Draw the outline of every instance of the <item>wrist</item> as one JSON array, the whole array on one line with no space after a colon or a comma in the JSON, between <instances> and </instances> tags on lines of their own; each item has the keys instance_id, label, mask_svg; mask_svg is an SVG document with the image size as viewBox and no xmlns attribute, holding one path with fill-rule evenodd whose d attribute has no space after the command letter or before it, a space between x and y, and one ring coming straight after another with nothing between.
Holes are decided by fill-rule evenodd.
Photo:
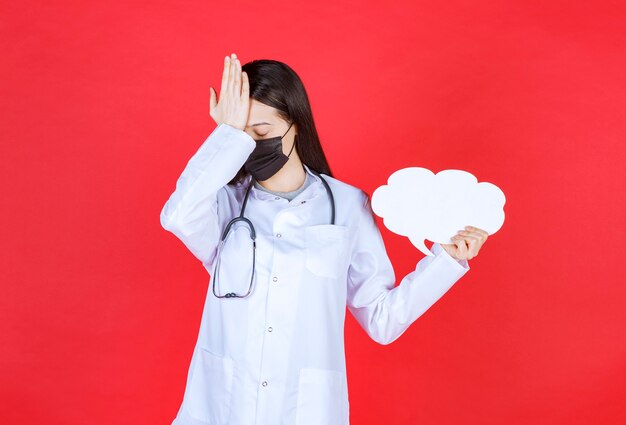
<instances>
[{"instance_id":1,"label":"wrist","mask_svg":"<svg viewBox=\"0 0 626 425\"><path fill-rule=\"evenodd\" d=\"M236 129L243 131L245 127L239 124L236 124L232 122L227 121L223 121L222 123L230 126Z\"/></svg>"}]
</instances>

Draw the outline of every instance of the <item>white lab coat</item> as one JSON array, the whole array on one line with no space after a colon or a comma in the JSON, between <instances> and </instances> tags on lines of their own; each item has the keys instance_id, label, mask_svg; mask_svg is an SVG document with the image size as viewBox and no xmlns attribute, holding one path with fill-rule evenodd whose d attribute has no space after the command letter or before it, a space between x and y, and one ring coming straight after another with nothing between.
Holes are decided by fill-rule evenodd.
<instances>
[{"instance_id":1,"label":"white lab coat","mask_svg":"<svg viewBox=\"0 0 626 425\"><path fill-rule=\"evenodd\" d=\"M425 256L398 285L366 193L356 187L324 175L333 193L336 205L335 225L330 224L330 204L324 187L317 177L304 167L316 180L291 201L254 188L250 192L245 214L256 228L256 275L251 295L247 298L217 299L208 287L198 338L189 367L184 397L172 425L349 425L349 407L344 348L344 322L346 306L370 337L379 344L389 344L395 340L470 269L467 260L457 261L435 243L432 249L435 256ZM222 123L209 136L189 161L160 215L161 225L178 237L203 265L214 281L213 268L222 231L230 219L238 215L250 175L244 185L227 185L252 152L256 142L246 132ZM247 229L239 227L221 254L218 294L232 291L245 294L249 286L252 255Z\"/></svg>"}]
</instances>

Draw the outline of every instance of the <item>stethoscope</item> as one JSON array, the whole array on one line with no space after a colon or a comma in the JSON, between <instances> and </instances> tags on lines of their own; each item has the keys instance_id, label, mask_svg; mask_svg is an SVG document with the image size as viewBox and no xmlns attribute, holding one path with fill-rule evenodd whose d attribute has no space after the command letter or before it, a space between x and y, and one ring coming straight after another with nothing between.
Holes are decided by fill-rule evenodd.
<instances>
[{"instance_id":1,"label":"stethoscope","mask_svg":"<svg viewBox=\"0 0 626 425\"><path fill-rule=\"evenodd\" d=\"M218 248L217 256L212 285L212 290L215 297L220 298L245 298L250 295L254 279L256 254L256 231L251 221L247 218L243 216L247 202L250 190L254 183L254 179L253 178L247 188L240 212L239 216L230 220L223 232ZM230 292L223 295L216 295L216 289L217 277L221 259L221 252L226 239L232 226L238 222L243 222L248 227L253 249L252 272L248 291L243 295L236 294L235 292ZM331 224L335 225L335 204L333 194L328 184L322 176L317 172L309 168L311 172L320 178L326 190L331 206Z\"/></svg>"}]
</instances>

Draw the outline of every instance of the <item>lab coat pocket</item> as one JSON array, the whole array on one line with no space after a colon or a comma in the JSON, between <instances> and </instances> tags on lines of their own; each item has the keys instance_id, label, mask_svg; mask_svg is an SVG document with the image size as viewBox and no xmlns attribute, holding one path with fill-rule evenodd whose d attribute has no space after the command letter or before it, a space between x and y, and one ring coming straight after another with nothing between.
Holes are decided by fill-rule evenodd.
<instances>
[{"instance_id":1,"label":"lab coat pocket","mask_svg":"<svg viewBox=\"0 0 626 425\"><path fill-rule=\"evenodd\" d=\"M234 368L234 360L231 358L219 356L200 346L197 361L191 380L188 396L187 406L190 416L207 424L220 425L227 423L229 417Z\"/></svg>"},{"instance_id":2,"label":"lab coat pocket","mask_svg":"<svg viewBox=\"0 0 626 425\"><path fill-rule=\"evenodd\" d=\"M343 372L328 369L308 368L302 368L299 375L296 417L295 425L343 425L345 416L344 408L345 408L344 398L342 396Z\"/></svg>"},{"instance_id":3,"label":"lab coat pocket","mask_svg":"<svg viewBox=\"0 0 626 425\"><path fill-rule=\"evenodd\" d=\"M306 244L305 251L306 256L305 261L306 268L314 274L325 277L335 277L339 274L341 265L344 259L347 246L348 226L326 224L304 227L304 231Z\"/></svg>"}]
</instances>

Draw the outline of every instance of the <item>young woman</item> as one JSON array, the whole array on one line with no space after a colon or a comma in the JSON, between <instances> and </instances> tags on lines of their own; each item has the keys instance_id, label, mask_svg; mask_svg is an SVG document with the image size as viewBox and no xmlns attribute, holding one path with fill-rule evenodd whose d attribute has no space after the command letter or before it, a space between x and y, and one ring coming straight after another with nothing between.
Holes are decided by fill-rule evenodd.
<instances>
[{"instance_id":1,"label":"young woman","mask_svg":"<svg viewBox=\"0 0 626 425\"><path fill-rule=\"evenodd\" d=\"M185 393L173 425L348 425L349 407L344 348L344 323L346 307L371 338L382 345L393 342L470 269L467 260L475 256L488 235L483 230L472 228L455 236L451 245L434 244L431 249L435 256L425 256L398 285L365 191L333 178L319 140L305 88L293 69L280 62L260 59L242 66L234 53L225 59L219 99L211 87L210 115L218 125L186 165L160 215L161 225L180 239L211 275L211 288L207 293L199 334L189 368Z\"/></svg>"}]
</instances>

